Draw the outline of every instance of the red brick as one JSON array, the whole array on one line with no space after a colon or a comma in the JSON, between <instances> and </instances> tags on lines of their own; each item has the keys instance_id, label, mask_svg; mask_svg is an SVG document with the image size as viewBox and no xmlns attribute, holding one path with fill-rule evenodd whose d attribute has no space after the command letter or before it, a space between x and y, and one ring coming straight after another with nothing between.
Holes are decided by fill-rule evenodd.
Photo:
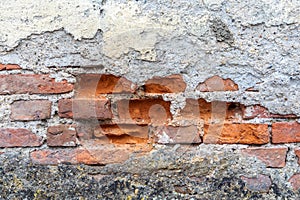
<instances>
[{"instance_id":1,"label":"red brick","mask_svg":"<svg viewBox=\"0 0 300 200\"><path fill-rule=\"evenodd\" d=\"M239 89L237 84L236 84L230 79L222 79L222 78L218 76L214 76L209 78L202 83L199 84L196 89L202 92L206 92L221 91L236 91Z\"/></svg>"},{"instance_id":2,"label":"red brick","mask_svg":"<svg viewBox=\"0 0 300 200\"><path fill-rule=\"evenodd\" d=\"M257 192L268 192L272 184L270 177L265 175L260 174L256 177L250 178L243 176L241 176L241 178L245 183L246 188L250 190L250 191Z\"/></svg>"},{"instance_id":3,"label":"red brick","mask_svg":"<svg viewBox=\"0 0 300 200\"><path fill-rule=\"evenodd\" d=\"M169 75L171 76L163 77L154 77L146 82L144 86L144 89L146 93L177 93L184 92L186 88L186 84L183 79L181 75Z\"/></svg>"},{"instance_id":4,"label":"red brick","mask_svg":"<svg viewBox=\"0 0 300 200\"><path fill-rule=\"evenodd\" d=\"M283 147L281 148L255 148L243 149L242 152L250 156L252 156L256 157L266 164L267 167L280 168L285 166L286 158L286 156L288 149L287 147Z\"/></svg>"},{"instance_id":5,"label":"red brick","mask_svg":"<svg viewBox=\"0 0 300 200\"><path fill-rule=\"evenodd\" d=\"M204 135L203 139L204 143L230 144L265 144L269 142L269 136L268 125L266 124L205 124L204 127Z\"/></svg>"},{"instance_id":6,"label":"red brick","mask_svg":"<svg viewBox=\"0 0 300 200\"><path fill-rule=\"evenodd\" d=\"M59 100L58 105L58 113L60 117L64 118L85 119L110 119L112 118L112 114L110 108L110 102L109 100L105 98L100 98L102 99L63 99Z\"/></svg>"},{"instance_id":7,"label":"red brick","mask_svg":"<svg viewBox=\"0 0 300 200\"><path fill-rule=\"evenodd\" d=\"M192 144L201 143L201 140L199 132L197 126L185 126L181 127L173 126L160 126L162 127L158 127L154 128L153 133L155 140L155 142L165 144Z\"/></svg>"},{"instance_id":8,"label":"red brick","mask_svg":"<svg viewBox=\"0 0 300 200\"><path fill-rule=\"evenodd\" d=\"M131 100L121 100L117 102L118 116L118 120L121 122L139 124L150 124L148 123L156 124L160 124L167 123L171 118L172 120L172 116L170 112L170 102L162 100L163 99L133 99Z\"/></svg>"},{"instance_id":9,"label":"red brick","mask_svg":"<svg viewBox=\"0 0 300 200\"><path fill-rule=\"evenodd\" d=\"M3 70L11 70L20 69L22 68L18 65L12 64L0 64L0 71Z\"/></svg>"},{"instance_id":10,"label":"red brick","mask_svg":"<svg viewBox=\"0 0 300 200\"><path fill-rule=\"evenodd\" d=\"M36 120L47 119L51 117L51 107L52 103L50 101L46 100L31 100L29 101L15 101L11 106L11 119L15 121L27 121Z\"/></svg>"},{"instance_id":11,"label":"red brick","mask_svg":"<svg viewBox=\"0 0 300 200\"><path fill-rule=\"evenodd\" d=\"M276 123L273 123L272 126L272 143L287 143L300 142L300 124L296 122L280 122Z\"/></svg>"},{"instance_id":12,"label":"red brick","mask_svg":"<svg viewBox=\"0 0 300 200\"><path fill-rule=\"evenodd\" d=\"M94 136L99 139L105 138L103 140L107 139L110 143L121 144L130 144L143 143L147 143L148 141L148 126L140 126L132 124L117 124L119 125L114 124L110 125L109 124L105 125L100 125L100 127L94 130Z\"/></svg>"},{"instance_id":13,"label":"red brick","mask_svg":"<svg viewBox=\"0 0 300 200\"><path fill-rule=\"evenodd\" d=\"M100 165L116 163L121 163L127 160L131 154L140 154L146 152L150 150L150 148L144 145L140 146L122 145L123 146L107 145L99 145L94 147L88 148L64 149L56 149L50 150L50 149L34 151L30 153L31 162L35 164L50 165L56 165L60 163L80 164L95 165Z\"/></svg>"},{"instance_id":14,"label":"red brick","mask_svg":"<svg viewBox=\"0 0 300 200\"><path fill-rule=\"evenodd\" d=\"M47 145L50 146L76 146L76 134L75 127L71 125L59 125L55 126L52 126L48 127L47 132Z\"/></svg>"},{"instance_id":15,"label":"red brick","mask_svg":"<svg viewBox=\"0 0 300 200\"><path fill-rule=\"evenodd\" d=\"M239 122L242 114L242 108L240 104L239 103L227 102L218 101L208 102L203 99L197 99L199 100L191 99L186 99L186 104L184 108L179 113L181 118L187 120L185 119L194 120L201 119L207 121L205 122L218 121L216 122L225 121L230 121Z\"/></svg>"},{"instance_id":16,"label":"red brick","mask_svg":"<svg viewBox=\"0 0 300 200\"><path fill-rule=\"evenodd\" d=\"M42 145L43 139L30 131L26 129L18 128L20 129L6 128L1 128L0 131L0 147L31 147L40 146Z\"/></svg>"},{"instance_id":17,"label":"red brick","mask_svg":"<svg viewBox=\"0 0 300 200\"><path fill-rule=\"evenodd\" d=\"M289 181L291 185L294 190L299 190L300 188L300 174L294 174L289 180Z\"/></svg>"},{"instance_id":18,"label":"red brick","mask_svg":"<svg viewBox=\"0 0 300 200\"><path fill-rule=\"evenodd\" d=\"M243 119L263 118L296 118L297 116L292 114L282 115L270 113L265 107L258 105L254 105L250 106L247 106L243 108Z\"/></svg>"},{"instance_id":19,"label":"red brick","mask_svg":"<svg viewBox=\"0 0 300 200\"><path fill-rule=\"evenodd\" d=\"M136 90L137 86L133 83L125 78L112 75L104 74L82 74L78 76L77 77L77 81L75 89L77 98L78 97L96 97L100 94L122 93L134 93Z\"/></svg>"},{"instance_id":20,"label":"red brick","mask_svg":"<svg viewBox=\"0 0 300 200\"><path fill-rule=\"evenodd\" d=\"M150 142L148 134L148 126L144 125L126 124L111 124L99 125L99 122L96 121L92 122L82 122L78 121L76 129L81 143L81 145L83 141L89 141L93 147L94 145L107 144L135 144L146 143Z\"/></svg>"},{"instance_id":21,"label":"red brick","mask_svg":"<svg viewBox=\"0 0 300 200\"><path fill-rule=\"evenodd\" d=\"M55 79L49 77L49 75L26 74L14 74L10 75L0 75L0 94L23 94L27 93L32 94L56 94L69 92L73 90L73 85L71 84L66 81L59 82L55 82Z\"/></svg>"},{"instance_id":22,"label":"red brick","mask_svg":"<svg viewBox=\"0 0 300 200\"><path fill-rule=\"evenodd\" d=\"M298 163L300 166L300 149L298 147L296 150L295 148L295 153L298 158Z\"/></svg>"}]
</instances>

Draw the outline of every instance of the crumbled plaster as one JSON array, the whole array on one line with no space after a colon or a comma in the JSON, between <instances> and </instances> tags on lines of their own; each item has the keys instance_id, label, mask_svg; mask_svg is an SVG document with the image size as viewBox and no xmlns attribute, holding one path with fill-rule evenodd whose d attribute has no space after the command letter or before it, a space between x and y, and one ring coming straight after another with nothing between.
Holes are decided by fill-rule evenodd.
<instances>
[{"instance_id":1,"label":"crumbled plaster","mask_svg":"<svg viewBox=\"0 0 300 200\"><path fill-rule=\"evenodd\" d=\"M300 83L300 57L299 52L300 44L299 25L300 1L253 0L239 1L225 1L221 0L207 1L192 0L188 1L136 1L114 0L108 1L60 1L56 0L50 1L14 0L12 1L1 1L0 6L2 11L0 24L2 28L0 32L0 62L20 64L26 73L37 72L50 73L58 80L66 79L73 82L75 73L111 73L117 75L121 75L138 84L142 84L148 79L154 76L164 76L172 74L182 74L187 84L187 88L183 96L193 98L203 97L210 101L217 100L237 101L246 104L261 104L268 108L271 112L285 114L293 113L300 116L300 108L298 98L300 94L298 87ZM233 93L220 92L209 94L199 94L193 90L201 82L213 75L218 75L223 78L229 78L239 85L240 91ZM256 87L260 92L244 92L249 87ZM83 69L78 66L90 66ZM170 97L176 103L176 97Z\"/></svg>"}]
</instances>

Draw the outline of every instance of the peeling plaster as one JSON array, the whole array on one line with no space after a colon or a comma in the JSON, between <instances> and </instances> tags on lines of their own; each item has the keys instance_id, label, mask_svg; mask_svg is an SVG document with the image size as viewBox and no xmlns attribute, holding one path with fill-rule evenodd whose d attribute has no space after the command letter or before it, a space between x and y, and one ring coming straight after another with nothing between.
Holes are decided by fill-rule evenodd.
<instances>
[{"instance_id":1,"label":"peeling plaster","mask_svg":"<svg viewBox=\"0 0 300 200\"><path fill-rule=\"evenodd\" d=\"M220 0L206 1L193 0L187 1L134 1L120 0L94 1L90 0L60 1L6 0L0 2L0 6L2 11L0 24L2 28L0 32L0 62L20 64L27 73L50 73L58 79L74 80L74 73L83 72L83 69L71 68L75 66L94 66L87 71L95 73L110 73L121 76L141 85L152 76L164 76L181 73L187 85L185 96L191 98L203 97L209 100L217 100L238 101L247 105L260 103L274 113L287 114L293 113L300 116L299 95L300 73L299 69L300 59L299 51L300 45L299 25L300 9L300 1L295 0L291 1L264 0L228 1ZM238 93L195 94L194 89L197 85L213 75L218 75L224 78L229 78L238 84L240 89ZM245 92L249 87L255 87L259 92L255 93ZM174 104L181 104L176 97L169 97L174 100ZM56 69L52 66L69 67Z\"/></svg>"}]
</instances>

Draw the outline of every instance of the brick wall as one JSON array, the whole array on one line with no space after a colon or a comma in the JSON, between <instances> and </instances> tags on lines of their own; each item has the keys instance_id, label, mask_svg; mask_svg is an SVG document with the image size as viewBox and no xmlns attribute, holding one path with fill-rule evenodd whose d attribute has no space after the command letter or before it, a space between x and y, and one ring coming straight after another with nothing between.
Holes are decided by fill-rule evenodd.
<instances>
[{"instance_id":1,"label":"brick wall","mask_svg":"<svg viewBox=\"0 0 300 200\"><path fill-rule=\"evenodd\" d=\"M229 145L240 144L244 145L241 150L243 155L259 159L269 168L279 169L285 167L287 153L292 151L296 155L295 159L299 159L300 149L286 144L300 142L300 125L297 121L298 117L292 114L282 115L272 113L260 105L244 105L238 102L208 101L203 98L196 99L185 96L186 84L182 76L177 74L164 77L154 77L141 84L134 83L124 77L118 77L112 74L80 73L74 76L74 81L63 80L59 81L52 78L54 74L35 74L23 70L17 65L0 65L0 94L3 101L7 106L3 113L0 131L0 153L10 148L20 147L28 150L31 163L45 165L56 165L62 163L94 165L100 165L125 162L130 156L142 155L146 154L155 148L155 144L170 145L180 144L188 146L203 145ZM195 94L225 92L229 93L239 91L238 85L231 80L217 76L213 76L204 82L200 82L192 92ZM295 174L288 180L296 190L300 186L298 179L299 175ZM182 105L177 105L173 99L183 97ZM247 184L257 184L251 179L243 177ZM262 175L257 178L266 181L266 177ZM245 92L256 92L248 88Z\"/></svg>"}]
</instances>

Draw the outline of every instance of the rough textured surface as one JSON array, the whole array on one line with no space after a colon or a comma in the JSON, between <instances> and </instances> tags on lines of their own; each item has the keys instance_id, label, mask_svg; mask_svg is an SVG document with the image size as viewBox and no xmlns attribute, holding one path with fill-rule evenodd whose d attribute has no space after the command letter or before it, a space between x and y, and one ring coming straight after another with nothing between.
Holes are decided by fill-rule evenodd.
<instances>
[{"instance_id":1,"label":"rough textured surface","mask_svg":"<svg viewBox=\"0 0 300 200\"><path fill-rule=\"evenodd\" d=\"M49 198L58 199L64 198L71 199L87 198L92 199L168 199L211 199L215 198L228 199L236 198L241 199L295 199L299 198L299 192L294 190L289 186L280 183L281 178L285 179L284 175L275 173L271 170L265 168L263 164L255 162L253 159L245 158L237 153L236 148L229 148L211 147L203 146L185 151L185 147L169 147L159 148L147 156L131 158L123 164L116 164L104 166L92 167L81 165L67 165L49 166L30 164L29 160L24 159L24 154L18 152L8 151L0 155L0 161L3 163L0 169L1 174L0 197L4 199L10 198L45 199ZM263 177L281 177L265 184L260 181ZM250 187L249 181L245 183L242 177L252 178ZM251 168L254 164L257 168ZM16 164L19 168L15 168Z\"/></svg>"},{"instance_id":2,"label":"rough textured surface","mask_svg":"<svg viewBox=\"0 0 300 200\"><path fill-rule=\"evenodd\" d=\"M281 147L283 148L254 148L244 149L243 152L244 153L250 156L254 156L256 157L266 164L267 167L276 167L278 168L283 167L285 166L286 156L288 150L289 149Z\"/></svg>"},{"instance_id":3,"label":"rough textured surface","mask_svg":"<svg viewBox=\"0 0 300 200\"><path fill-rule=\"evenodd\" d=\"M29 130L20 128L19 129L7 128L6 129L2 128L0 130L0 147L22 147L37 146L41 146L43 141L42 142L43 139L41 137L37 136Z\"/></svg>"},{"instance_id":4,"label":"rough textured surface","mask_svg":"<svg viewBox=\"0 0 300 200\"><path fill-rule=\"evenodd\" d=\"M0 199L178 199L299 199L299 140L298 135L300 111L299 97L300 71L299 1L253 0L238 1L210 0L169 1L99 0L1 0L0 5L1 12L0 31L0 122L2 146L0 154ZM151 152L133 155L131 149L136 143L146 148L153 127L165 127L172 120L172 126L193 127L199 132L188 131L188 138L179 137L186 131L168 131L170 136L183 143L195 135L199 136L195 143L219 143L223 145L206 144L154 146ZM11 120L13 102L47 100L52 101L50 118L26 122ZM73 124L78 122L78 147L50 147L42 140L47 138L47 130L49 126ZM262 159L241 154L239 150L251 147L269 148L280 142L287 149L284 166L282 156L276 165L281 168L271 168L273 156L269 153ZM72 104L67 100L63 112L62 99L91 97L102 101L104 97L111 104L101 103L99 112L95 112L95 105L88 104L92 112L74 114ZM216 83L223 82L213 91L205 85L203 93L195 88L211 78L218 77ZM119 149L92 149L98 146L115 144L128 146L129 150ZM102 124L113 125L120 122L126 124L122 130L100 129ZM148 95L146 86L150 79L155 92ZM175 75L182 78L169 80L162 84L164 78ZM167 134L160 133L162 141L171 141ZM168 93L163 85L171 85L172 93ZM89 118L72 120L77 114ZM54 166L38 164L61 164ZM213 130L207 132L209 124ZM160 87L156 85L159 76ZM125 161L120 164L108 163ZM144 125L136 128L136 123ZM246 145L237 145L231 143L241 143ZM101 79L97 74L105 75Z\"/></svg>"},{"instance_id":5,"label":"rough textured surface","mask_svg":"<svg viewBox=\"0 0 300 200\"><path fill-rule=\"evenodd\" d=\"M31 101L15 101L11 106L11 119L15 121L26 121L37 120L46 119L50 118L51 114L51 101L45 100L35 100Z\"/></svg>"}]
</instances>

